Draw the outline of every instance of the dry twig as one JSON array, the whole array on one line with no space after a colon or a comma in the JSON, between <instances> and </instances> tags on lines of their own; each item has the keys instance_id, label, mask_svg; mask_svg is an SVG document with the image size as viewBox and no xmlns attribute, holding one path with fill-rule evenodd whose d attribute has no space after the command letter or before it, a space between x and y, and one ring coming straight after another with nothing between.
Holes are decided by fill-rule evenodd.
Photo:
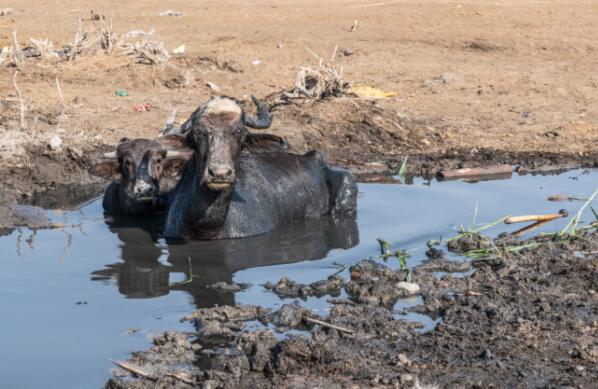
<instances>
[{"instance_id":1,"label":"dry twig","mask_svg":"<svg viewBox=\"0 0 598 389\"><path fill-rule=\"evenodd\" d=\"M21 93L16 82L18 71L15 71L14 75L13 76L13 85L17 93L18 98L20 103L20 119L21 129L25 129L26 128L25 117L25 107Z\"/></svg>"},{"instance_id":2,"label":"dry twig","mask_svg":"<svg viewBox=\"0 0 598 389\"><path fill-rule=\"evenodd\" d=\"M353 335L356 331L349 329L331 324L320 320L311 318L309 317L305 317L304 320L311 323L320 325L321 326L333 329Z\"/></svg>"}]
</instances>

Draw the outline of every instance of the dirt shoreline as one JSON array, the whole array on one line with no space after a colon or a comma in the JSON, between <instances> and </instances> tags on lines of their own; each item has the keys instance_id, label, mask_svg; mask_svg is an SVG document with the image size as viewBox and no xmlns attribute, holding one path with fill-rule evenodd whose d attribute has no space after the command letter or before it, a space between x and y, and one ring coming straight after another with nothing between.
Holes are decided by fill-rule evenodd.
<instances>
[{"instance_id":1,"label":"dirt shoreline","mask_svg":"<svg viewBox=\"0 0 598 389\"><path fill-rule=\"evenodd\" d=\"M195 334L166 333L157 337L151 349L134 353L129 361L152 378L132 377L128 371L118 368L106 388L200 387L205 388L300 388L309 387L344 388L416 388L416 379L423 384L465 388L593 388L598 376L598 257L595 248L598 243L598 234L593 232L563 240L541 237L519 242L508 236L494 241L499 250L515 244L536 244L540 246L513 253L505 252L495 260L474 262L475 273L455 278L448 273L437 279L433 273L450 265L465 272L464 263L451 263L438 257L412 269L412 281L420 286L424 303L411 310L443 319L433 330L422 333L414 331L419 325L397 318L392 307L398 299L415 292L398 286L406 277L405 271L394 271L368 260L361 261L350 269L351 278L340 281L339 277L309 285L298 285L287 279L268 287L278 294L301 297L311 291L336 294L340 282L351 299L330 299L334 303L328 317L321 317L302 307L300 301L284 305L276 312L250 306L202 308L185 318L194 321L197 329ZM333 328L311 323L305 318L316 318L337 327ZM252 321L258 321L269 327L256 330ZM289 329L300 330L299 334L279 336Z\"/></svg>"}]
</instances>

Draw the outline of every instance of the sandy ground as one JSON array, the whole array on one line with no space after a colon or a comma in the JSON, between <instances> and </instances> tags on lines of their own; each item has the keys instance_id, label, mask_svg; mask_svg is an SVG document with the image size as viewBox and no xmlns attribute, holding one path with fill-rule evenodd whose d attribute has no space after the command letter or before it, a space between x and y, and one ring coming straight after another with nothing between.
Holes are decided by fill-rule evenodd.
<instances>
[{"instance_id":1,"label":"sandy ground","mask_svg":"<svg viewBox=\"0 0 598 389\"><path fill-rule=\"evenodd\" d=\"M163 41L169 50L184 43L187 53L171 61L176 69L134 64L128 58L99 52L68 62L32 60L19 67L18 84L30 109L27 130L16 133L18 110L11 82L15 67L0 67L2 109L0 123L3 140L3 159L13 160L7 137L29 145L32 138L42 141L57 133L67 142L112 143L124 136L155 136L173 107L179 108L179 121L213 93L205 84L212 81L222 88L221 93L245 99L252 93L262 97L290 88L298 68L318 62L309 49L329 61L335 45L354 51L349 57L337 52L336 63L343 66L346 80L398 93L398 97L372 103L354 99L335 99L314 104L278 108L273 130L288 137L299 150L315 146L330 150L351 145L351 150L384 154L449 153L454 149L491 149L496 151L582 153L593 151L597 138L598 115L597 35L598 3L591 1L329 1L172 1L166 5L153 1L137 2L105 1L99 6L93 1L66 2L8 1L3 6L14 8L13 14L0 17L0 46L11 46L11 32L16 29L21 46L27 46L29 37L50 39L58 49L72 40L80 17L84 29L91 28L90 9L113 20L114 32L156 29L152 39ZM59 78L67 106L67 117L58 124L56 116L60 106L55 80ZM140 113L131 110L133 103L153 103L152 111ZM219 68L213 62L223 63L231 60L241 73ZM168 8L185 13L182 17L158 16ZM114 90L129 90L130 97L114 97Z\"/></svg>"}]
</instances>

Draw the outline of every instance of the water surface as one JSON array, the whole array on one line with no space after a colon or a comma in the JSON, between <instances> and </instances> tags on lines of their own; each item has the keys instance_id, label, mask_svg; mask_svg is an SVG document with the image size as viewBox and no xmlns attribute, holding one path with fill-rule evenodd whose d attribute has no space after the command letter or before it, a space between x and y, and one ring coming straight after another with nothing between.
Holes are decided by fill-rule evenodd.
<instances>
[{"instance_id":1,"label":"water surface","mask_svg":"<svg viewBox=\"0 0 598 389\"><path fill-rule=\"evenodd\" d=\"M554 176L516 176L509 180L486 181L474 184L459 181L441 182L416 179L412 185L380 184L361 184L357 220L337 223L327 220L296 226L267 235L248 239L168 245L160 236L156 220L114 219L103 216L100 199L70 211L49 211L53 219L66 225L65 229L32 231L25 228L0 238L0 347L0 388L100 388L110 375L111 359L126 359L131 351L146 348L153 332L173 329L193 331L191 325L178 319L199 307L238 303L276 307L288 302L265 290L260 284L287 276L299 282L314 282L338 271L338 264L347 266L378 253L377 238L383 238L398 248L411 250L410 267L425 259L426 241L455 235L460 225L471 225L477 207L476 224L488 223L508 214L552 213L564 208L574 214L582 202L548 202L548 195L564 194L588 197L598 186L597 173L577 170ZM205 287L218 281L252 283L252 287L237 293L221 293ZM304 304L324 315L329 307L325 299L309 298ZM538 231L559 231L568 221L563 219L548 224ZM501 224L488 231L492 235L522 227ZM427 330L436 322L421 315L411 315L412 319L424 322ZM397 310L418 303L421 299L414 298L398 302ZM389 259L389 266L398 267L398 260Z\"/></svg>"}]
</instances>

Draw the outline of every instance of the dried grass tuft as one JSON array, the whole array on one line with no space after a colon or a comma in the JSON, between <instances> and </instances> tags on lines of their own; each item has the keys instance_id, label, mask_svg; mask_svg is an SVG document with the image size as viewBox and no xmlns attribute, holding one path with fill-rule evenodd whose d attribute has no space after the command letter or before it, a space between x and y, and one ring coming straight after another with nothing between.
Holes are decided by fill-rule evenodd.
<instances>
[{"instance_id":1,"label":"dried grass tuft","mask_svg":"<svg viewBox=\"0 0 598 389\"><path fill-rule=\"evenodd\" d=\"M329 97L341 97L347 94L351 86L351 82L345 81L342 76L343 70L343 66L337 66L334 62L336 55L337 47L335 47L329 64L325 64L323 58L318 56L307 48L311 53L319 59L319 65L316 67L302 67L296 75L294 82L294 89L290 92L285 92L284 97L293 99L294 98L322 99Z\"/></svg>"},{"instance_id":2,"label":"dried grass tuft","mask_svg":"<svg viewBox=\"0 0 598 389\"><path fill-rule=\"evenodd\" d=\"M94 18L92 17L93 22L98 32L99 36L99 40L101 47L107 54L111 54L115 48L119 46L121 43L117 34L113 30L113 15L112 13L109 24L104 17Z\"/></svg>"},{"instance_id":3,"label":"dried grass tuft","mask_svg":"<svg viewBox=\"0 0 598 389\"><path fill-rule=\"evenodd\" d=\"M55 58L59 55L55 52L53 43L48 39L42 39L36 40L38 39L29 38L32 47L40 57L47 59L50 58Z\"/></svg>"},{"instance_id":4,"label":"dried grass tuft","mask_svg":"<svg viewBox=\"0 0 598 389\"><path fill-rule=\"evenodd\" d=\"M165 65L169 60L171 56L167 49L164 48L163 42L142 40L135 43L123 43L120 47L125 55L127 55L131 57L138 63L154 65Z\"/></svg>"},{"instance_id":5,"label":"dried grass tuft","mask_svg":"<svg viewBox=\"0 0 598 389\"><path fill-rule=\"evenodd\" d=\"M77 56L81 56L91 48L97 40L90 36L89 32L82 30L81 25L81 19L78 19L78 28L75 34L73 41L67 46L66 51L66 59L70 61L70 60L74 60Z\"/></svg>"}]
</instances>

